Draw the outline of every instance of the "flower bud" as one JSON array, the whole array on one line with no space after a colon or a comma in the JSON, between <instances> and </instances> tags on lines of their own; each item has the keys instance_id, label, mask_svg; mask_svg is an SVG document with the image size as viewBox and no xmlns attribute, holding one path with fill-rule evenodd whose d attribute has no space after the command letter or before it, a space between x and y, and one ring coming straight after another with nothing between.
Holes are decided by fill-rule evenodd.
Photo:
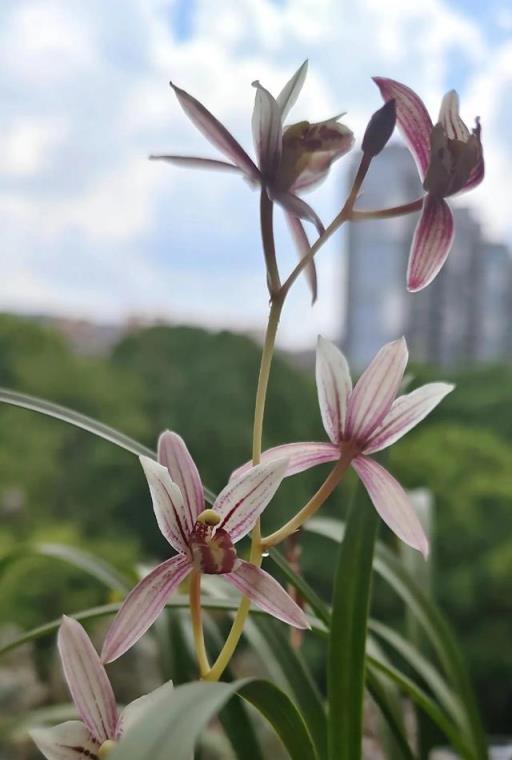
<instances>
[{"instance_id":1,"label":"flower bud","mask_svg":"<svg viewBox=\"0 0 512 760\"><path fill-rule=\"evenodd\" d=\"M372 157L378 155L383 149L389 140L394 130L396 119L396 104L394 99L390 99L379 109L372 115L367 126L362 142L362 149L364 153Z\"/></svg>"}]
</instances>

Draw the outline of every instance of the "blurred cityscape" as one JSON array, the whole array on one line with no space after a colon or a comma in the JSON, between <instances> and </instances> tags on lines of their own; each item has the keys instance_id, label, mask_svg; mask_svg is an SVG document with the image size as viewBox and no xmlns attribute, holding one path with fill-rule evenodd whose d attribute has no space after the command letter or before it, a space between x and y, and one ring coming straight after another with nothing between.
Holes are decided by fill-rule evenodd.
<instances>
[{"instance_id":1,"label":"blurred cityscape","mask_svg":"<svg viewBox=\"0 0 512 760\"><path fill-rule=\"evenodd\" d=\"M457 365L510 360L512 356L512 259L505 244L488 241L483 234L478 220L469 209L458 207L455 211L456 236L452 251L441 273L428 288L417 294L409 294L404 287L409 248L418 215L349 225L345 309L346 330L343 345L353 365L363 368L382 345L400 335L406 335L412 358L416 361L442 365ZM399 146L390 146L372 167L364 186L364 191L358 203L361 208L380 208L404 203L421 195L422 191L414 163L407 149Z\"/></svg>"}]
</instances>

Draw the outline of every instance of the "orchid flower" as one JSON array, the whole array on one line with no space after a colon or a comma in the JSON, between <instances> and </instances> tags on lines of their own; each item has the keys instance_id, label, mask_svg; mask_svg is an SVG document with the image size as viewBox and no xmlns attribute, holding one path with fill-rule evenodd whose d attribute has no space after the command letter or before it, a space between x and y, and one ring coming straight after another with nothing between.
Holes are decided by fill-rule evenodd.
<instances>
[{"instance_id":1,"label":"orchid flower","mask_svg":"<svg viewBox=\"0 0 512 760\"><path fill-rule=\"evenodd\" d=\"M155 514L160 531L178 554L156 567L129 593L106 636L102 652L103 662L111 662L128 650L148 629L159 615L173 591L194 570L207 574L222 574L225 579L263 610L291 625L300 628L310 628L305 614L273 577L260 568L237 557L235 544L249 533L281 483L288 465L286 459L275 459L271 462L249 468L243 476L230 482L217 497L211 509L205 509L204 489L195 464L182 438L167 430L160 437L158 445L158 463L144 456L140 457L150 490Z\"/></svg>"},{"instance_id":2,"label":"orchid flower","mask_svg":"<svg viewBox=\"0 0 512 760\"><path fill-rule=\"evenodd\" d=\"M202 104L189 94L171 83L181 106L192 122L212 144L228 158L229 162L213 159L172 155L152 155L152 159L163 160L184 166L220 169L239 172L252 184L259 184L267 193L270 199L278 203L285 209L300 255L305 255L305 246L309 251L309 244L299 219L304 219L313 223L321 235L324 229L319 217L309 204L298 197L297 192L312 188L325 178L332 163L350 150L354 142L354 136L349 128L338 122L339 115L318 123L304 121L284 127L284 121L300 94L307 72L306 60L275 99L257 80L253 85L257 88L252 119L252 128L258 166L228 130ZM316 276L313 261L307 269L314 300L316 295Z\"/></svg>"},{"instance_id":3,"label":"orchid flower","mask_svg":"<svg viewBox=\"0 0 512 760\"><path fill-rule=\"evenodd\" d=\"M416 162L426 195L419 221L414 234L407 272L407 287L412 293L423 289L437 276L448 256L454 238L454 220L450 208L444 199L457 193L467 191L478 185L484 177L484 163L480 135L480 124L478 118L471 133L459 115L459 101L457 93L452 90L444 96L441 106L438 121L434 126L423 102L410 88L394 80L376 77L375 81L385 101L395 99L397 122Z\"/></svg>"},{"instance_id":4,"label":"orchid flower","mask_svg":"<svg viewBox=\"0 0 512 760\"><path fill-rule=\"evenodd\" d=\"M68 721L51 728L37 728L30 731L31 737L39 749L48 760L104 760L131 727L141 718L162 695L172 690L172 683L168 682L154 691L134 701L119 712L110 682L98 655L87 634L79 622L64 615L58 636L58 647L64 673L72 698L81 720Z\"/></svg>"},{"instance_id":5,"label":"orchid flower","mask_svg":"<svg viewBox=\"0 0 512 760\"><path fill-rule=\"evenodd\" d=\"M288 460L287 476L304 471L318 464L347 458L363 483L378 513L391 530L403 541L427 556L429 548L427 538L405 491L386 469L369 456L386 448L399 439L429 414L455 386L445 383L430 383L396 399L408 359L408 351L404 338L387 344L379 351L353 388L348 365L344 356L335 345L319 336L316 358L316 381L322 421L330 443L314 442L286 444L264 451L261 462L268 463L286 456ZM239 478L248 468L245 464L232 475Z\"/></svg>"}]
</instances>

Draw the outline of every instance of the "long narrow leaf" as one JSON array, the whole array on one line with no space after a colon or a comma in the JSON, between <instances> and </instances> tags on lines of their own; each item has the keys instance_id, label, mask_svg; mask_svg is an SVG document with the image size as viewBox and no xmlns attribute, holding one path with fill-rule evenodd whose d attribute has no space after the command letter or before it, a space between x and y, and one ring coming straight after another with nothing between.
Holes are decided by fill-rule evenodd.
<instances>
[{"instance_id":1,"label":"long narrow leaf","mask_svg":"<svg viewBox=\"0 0 512 760\"><path fill-rule=\"evenodd\" d=\"M366 494L359 489L357 495L361 494L360 498L354 498L349 511L344 540L340 546L337 568L335 573L327 671L329 711L329 760L360 760L362 749L363 708L364 691L366 639L371 583L373 551L377 527L377 515Z\"/></svg>"}]
</instances>

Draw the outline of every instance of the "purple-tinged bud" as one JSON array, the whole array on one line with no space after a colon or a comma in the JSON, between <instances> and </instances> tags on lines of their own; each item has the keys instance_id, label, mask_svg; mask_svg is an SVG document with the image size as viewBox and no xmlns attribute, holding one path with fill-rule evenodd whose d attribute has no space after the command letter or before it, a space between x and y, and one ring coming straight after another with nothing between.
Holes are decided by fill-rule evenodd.
<instances>
[{"instance_id":1,"label":"purple-tinged bud","mask_svg":"<svg viewBox=\"0 0 512 760\"><path fill-rule=\"evenodd\" d=\"M362 142L362 150L367 155L373 157L379 154L387 144L394 130L396 119L396 104L395 99L390 99L379 109L372 115L367 126Z\"/></svg>"}]
</instances>

